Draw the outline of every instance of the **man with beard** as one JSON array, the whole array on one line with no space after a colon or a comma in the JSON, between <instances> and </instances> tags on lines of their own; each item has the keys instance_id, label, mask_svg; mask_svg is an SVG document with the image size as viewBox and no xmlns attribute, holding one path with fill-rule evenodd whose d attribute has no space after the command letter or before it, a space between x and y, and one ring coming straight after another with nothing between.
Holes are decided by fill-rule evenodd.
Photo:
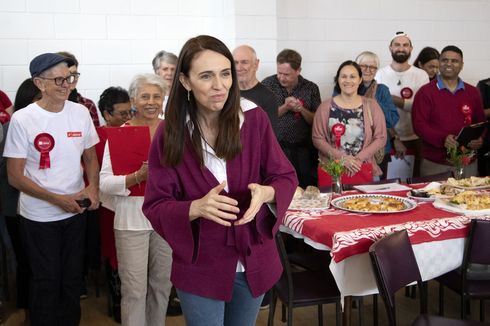
<instances>
[{"instance_id":1,"label":"man with beard","mask_svg":"<svg viewBox=\"0 0 490 326\"><path fill-rule=\"evenodd\" d=\"M415 97L412 114L414 129L421 138L423 145L423 159L421 165L421 175L429 175L454 170L454 167L450 166L446 159L447 149L460 146L455 137L463 127L486 120L485 115L479 92L476 88L462 81L459 75L463 67L463 53L457 46L449 45L442 50L439 60L440 68L440 74L437 78L421 88ZM477 164L475 159L465 168L464 177L477 176ZM481 137L469 142L467 147L473 150L478 150L483 144Z\"/></svg>"},{"instance_id":2,"label":"man with beard","mask_svg":"<svg viewBox=\"0 0 490 326\"><path fill-rule=\"evenodd\" d=\"M256 74L259 64L259 60L254 49L247 45L241 45L233 50L233 55L235 63L240 91L241 96L254 102L267 113L275 134L278 117L278 100L274 93L273 93L257 79Z\"/></svg>"},{"instance_id":3,"label":"man with beard","mask_svg":"<svg viewBox=\"0 0 490 326\"><path fill-rule=\"evenodd\" d=\"M311 136L311 127L313 120L314 114L321 101L319 89L317 85L301 76L301 65L302 57L297 51L290 49L284 49L278 54L276 59L277 73L264 79L262 83L272 91L279 98L278 119L276 134L281 147L295 169L299 180L299 185L305 189L308 185L317 185L317 171L318 155L316 150L313 146Z\"/></svg>"},{"instance_id":4,"label":"man with beard","mask_svg":"<svg viewBox=\"0 0 490 326\"><path fill-rule=\"evenodd\" d=\"M414 151L415 159L413 172L413 176L420 176L421 143L413 129L411 114L414 95L415 95L419 88L429 82L429 77L425 71L409 64L408 60L413 49L411 40L407 34L403 32L397 32L390 42L389 48L393 59L390 65L378 70L375 78L377 82L388 86L394 103L397 107L400 116L399 121L394 128L389 130L389 134L392 138L397 157L403 158L407 150L410 149Z\"/></svg>"}]
</instances>

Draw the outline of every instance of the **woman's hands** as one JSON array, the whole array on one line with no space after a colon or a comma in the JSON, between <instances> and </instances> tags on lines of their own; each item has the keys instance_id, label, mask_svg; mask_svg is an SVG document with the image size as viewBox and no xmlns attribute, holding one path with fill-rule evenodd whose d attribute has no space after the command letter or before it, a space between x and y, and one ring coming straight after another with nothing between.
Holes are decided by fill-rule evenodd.
<instances>
[{"instance_id":1,"label":"woman's hands","mask_svg":"<svg viewBox=\"0 0 490 326\"><path fill-rule=\"evenodd\" d=\"M357 158L353 156L349 155L343 157L344 164L347 170L348 175L351 176L357 173L361 168L362 162Z\"/></svg>"},{"instance_id":2,"label":"woman's hands","mask_svg":"<svg viewBox=\"0 0 490 326\"><path fill-rule=\"evenodd\" d=\"M231 221L236 220L239 212L238 203L236 200L226 196L220 195L220 192L226 187L226 180L219 185L211 189L205 196L200 199L192 201L189 212L189 217L191 221L197 218L202 217L225 226L231 226Z\"/></svg>"},{"instance_id":3,"label":"woman's hands","mask_svg":"<svg viewBox=\"0 0 490 326\"><path fill-rule=\"evenodd\" d=\"M243 225L253 220L261 207L265 203L270 203L274 201L275 195L275 191L273 187L269 186L260 185L256 183L252 183L247 186L251 192L251 202L249 207L240 220L234 223L236 225Z\"/></svg>"},{"instance_id":4,"label":"woman's hands","mask_svg":"<svg viewBox=\"0 0 490 326\"><path fill-rule=\"evenodd\" d=\"M209 191L208 194L200 199L192 201L189 212L189 217L191 221L200 217L213 221L224 226L231 226L232 221L237 220L237 215L241 210L237 207L238 203L235 199L219 194L226 187L226 182L223 182ZM252 221L263 204L274 202L275 195L275 191L273 187L260 185L252 182L248 187L251 192L251 199L250 206L239 221L234 222L235 225L243 225Z\"/></svg>"}]
</instances>

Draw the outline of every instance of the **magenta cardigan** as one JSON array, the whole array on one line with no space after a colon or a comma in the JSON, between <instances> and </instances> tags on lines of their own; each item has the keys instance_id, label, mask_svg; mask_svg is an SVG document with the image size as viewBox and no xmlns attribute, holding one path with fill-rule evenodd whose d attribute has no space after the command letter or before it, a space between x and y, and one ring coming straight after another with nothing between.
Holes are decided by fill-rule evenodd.
<instances>
[{"instance_id":1,"label":"magenta cardigan","mask_svg":"<svg viewBox=\"0 0 490 326\"><path fill-rule=\"evenodd\" d=\"M373 166L373 174L376 176L383 173L375 161L374 155L377 151L385 146L387 138L386 124L383 112L376 100L370 98L362 97L362 106L364 118L364 123L365 139L361 151L356 155L362 162L371 162ZM335 147L334 143L328 123L330 112L332 105L332 97L321 103L316 112L313 123L312 132L312 138L314 146L318 149L319 155L322 160L330 158L341 158L345 153ZM370 116L367 112L368 107L372 110Z\"/></svg>"},{"instance_id":2,"label":"magenta cardigan","mask_svg":"<svg viewBox=\"0 0 490 326\"><path fill-rule=\"evenodd\" d=\"M249 207L251 196L247 187L251 182L272 186L275 190L277 217L272 214L267 205L263 205L252 222L241 226L226 227L203 218L189 222L189 209L191 202L206 195L218 182L208 168L200 166L190 142L190 136L186 135L183 161L175 167L163 167L159 159L163 143L162 136L166 121L161 123L153 139L149 157L149 174L143 207L143 211L157 232L168 242L173 251L171 281L178 289L209 298L227 301L231 300L238 259L245 265L246 276L252 295L256 297L268 291L280 277L282 269L275 244L274 237L289 205L298 183L294 169L283 153L276 139L264 110L254 109L244 112L244 122L239 133L243 150L238 156L227 162L227 175L229 191L227 195L237 200L240 208L239 220Z\"/></svg>"}]
</instances>

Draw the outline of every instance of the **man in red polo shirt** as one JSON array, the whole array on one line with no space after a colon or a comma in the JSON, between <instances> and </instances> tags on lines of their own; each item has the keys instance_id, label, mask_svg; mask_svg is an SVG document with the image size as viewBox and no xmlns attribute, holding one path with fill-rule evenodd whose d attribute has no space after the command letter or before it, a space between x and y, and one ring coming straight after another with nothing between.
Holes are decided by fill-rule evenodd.
<instances>
[{"instance_id":1,"label":"man in red polo shirt","mask_svg":"<svg viewBox=\"0 0 490 326\"><path fill-rule=\"evenodd\" d=\"M428 84L420 88L415 97L412 112L412 119L415 132L422 140L423 148L422 153L421 176L445 172L454 169L447 160L447 149L460 146L456 138L462 128L468 125L484 121L485 117L481 97L476 88L462 81L459 75L463 67L463 51L454 45L448 45L442 51L440 57L440 75ZM477 165L475 160L465 168L464 176L477 176ZM482 139L480 138L468 143L467 148L474 150L479 149L482 145Z\"/></svg>"}]
</instances>

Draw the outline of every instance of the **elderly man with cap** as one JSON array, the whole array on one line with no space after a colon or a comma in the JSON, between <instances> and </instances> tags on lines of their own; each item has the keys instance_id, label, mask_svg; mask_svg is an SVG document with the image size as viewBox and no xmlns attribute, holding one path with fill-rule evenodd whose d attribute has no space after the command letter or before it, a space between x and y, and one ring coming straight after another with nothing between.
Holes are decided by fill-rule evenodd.
<instances>
[{"instance_id":1,"label":"elderly man with cap","mask_svg":"<svg viewBox=\"0 0 490 326\"><path fill-rule=\"evenodd\" d=\"M32 325L78 325L80 320L80 308L79 299L82 280L83 243L86 224L85 209L95 209L99 206L98 191L98 164L94 146L99 140L88 111L84 106L67 100L70 93L70 85L76 80L67 67L72 64L69 58L53 53L45 53L34 58L30 64L30 71L33 81L43 94L41 99L25 108L14 113L11 120L3 155L8 158L7 165L9 183L20 191L19 213L22 217L21 232L32 273L29 304ZM90 184L85 188L82 174L81 158Z\"/></svg>"},{"instance_id":2,"label":"elderly man with cap","mask_svg":"<svg viewBox=\"0 0 490 326\"><path fill-rule=\"evenodd\" d=\"M408 60L413 49L411 40L407 34L403 32L397 32L391 40L389 48L393 59L391 64L379 70L375 76L376 82L388 85L394 103L397 107L399 114L399 120L395 127L389 131L397 156L403 158L407 150L410 149L414 151L415 157L413 176L419 176L421 152L421 143L413 129L411 114L413 100L415 95L419 88L429 82L429 77L425 71L409 64Z\"/></svg>"}]
</instances>

